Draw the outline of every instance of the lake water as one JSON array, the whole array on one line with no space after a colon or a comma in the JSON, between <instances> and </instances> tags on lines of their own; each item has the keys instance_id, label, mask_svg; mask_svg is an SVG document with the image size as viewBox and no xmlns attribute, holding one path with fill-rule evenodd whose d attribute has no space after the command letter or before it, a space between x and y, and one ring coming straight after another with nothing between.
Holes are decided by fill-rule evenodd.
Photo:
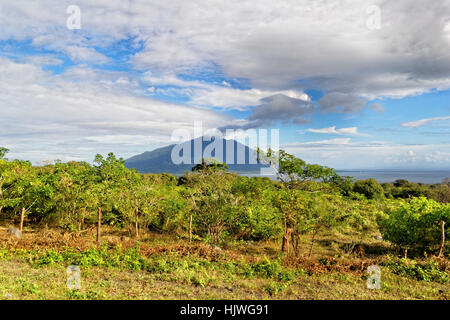
<instances>
[{"instance_id":1,"label":"lake water","mask_svg":"<svg viewBox=\"0 0 450 320\"><path fill-rule=\"evenodd\" d=\"M450 178L450 171L380 171L376 170L370 171L360 171L354 170L350 171L344 170L336 170L337 173L342 176L349 176L354 177L355 180L363 180L371 178L375 179L381 183L389 182L393 182L398 179L405 179L411 182L430 184L434 184L441 183L446 177ZM258 174L250 173L248 174L242 174L248 176L258 176ZM275 176L271 175L266 176L272 179L275 179Z\"/></svg>"},{"instance_id":2,"label":"lake water","mask_svg":"<svg viewBox=\"0 0 450 320\"><path fill-rule=\"evenodd\" d=\"M362 180L372 178L376 179L379 183L389 182L393 182L398 179L405 179L411 182L430 184L442 183L445 178L450 178L450 171L337 171L338 174L342 176L351 176L355 178L355 180Z\"/></svg>"}]
</instances>

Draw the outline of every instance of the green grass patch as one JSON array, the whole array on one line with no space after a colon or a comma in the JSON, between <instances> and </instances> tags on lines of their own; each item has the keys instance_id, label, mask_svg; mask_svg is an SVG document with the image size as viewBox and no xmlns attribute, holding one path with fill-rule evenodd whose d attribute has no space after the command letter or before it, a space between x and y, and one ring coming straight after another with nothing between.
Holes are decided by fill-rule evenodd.
<instances>
[{"instance_id":1,"label":"green grass patch","mask_svg":"<svg viewBox=\"0 0 450 320\"><path fill-rule=\"evenodd\" d=\"M387 260L382 264L389 269L395 274L402 276L411 278L417 280L429 282L435 282L445 284L450 282L450 275L446 270L442 270L441 266L439 262L431 259L423 260L424 261L416 260L411 260L388 256Z\"/></svg>"}]
</instances>

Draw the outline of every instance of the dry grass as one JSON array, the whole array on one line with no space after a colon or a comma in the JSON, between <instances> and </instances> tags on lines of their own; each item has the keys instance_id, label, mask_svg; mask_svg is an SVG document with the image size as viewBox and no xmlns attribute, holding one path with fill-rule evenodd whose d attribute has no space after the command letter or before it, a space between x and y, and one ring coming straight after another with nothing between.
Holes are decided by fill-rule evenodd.
<instances>
[{"instance_id":1,"label":"dry grass","mask_svg":"<svg viewBox=\"0 0 450 320\"><path fill-rule=\"evenodd\" d=\"M270 242L255 243L247 242L238 242L229 244L217 250L206 244L197 242L189 245L185 239L158 234L145 234L137 240L116 229L106 227L102 228L102 241L112 246L120 244L124 248L134 247L138 244L141 255L145 257L175 257L181 261L196 259L207 261L206 266L181 268L164 273L141 271L133 271L114 268L90 267L82 268L82 289L78 292L68 290L65 283L67 278L65 264L58 264L37 268L26 261L14 259L0 260L0 299L449 299L449 285L430 282L420 281L395 275L386 268L382 268L382 290L367 290L365 279L365 273L369 265L378 264L383 261L385 253L391 250L388 244L378 241L368 241L359 244L365 248L362 253L344 238L331 241L325 234L319 237L313 251L313 256L309 256L309 238L301 239L302 250L298 257L283 258L283 264L286 270L296 270L294 278L283 280L258 276L244 277L223 268L223 263L233 261L237 263L252 263L260 261L265 258L274 259L280 256L278 243ZM51 249L62 251L71 248L79 252L96 246L94 229L81 234L64 232L57 230L43 228L36 230L26 227L23 239L15 239L6 235L7 225L0 227L0 241L3 246L9 249L39 250L44 251Z\"/></svg>"},{"instance_id":2,"label":"dry grass","mask_svg":"<svg viewBox=\"0 0 450 320\"><path fill-rule=\"evenodd\" d=\"M296 300L311 299L405 299L449 299L448 287L444 285L419 282L393 275L388 273L383 278L383 285L381 290L368 290L363 280L359 277L344 274L334 273L300 277L295 281L288 283L281 283L266 279L229 279L217 277L214 281L202 287L189 281L181 275L163 276L141 271L108 270L101 268L90 268L82 271L82 288L75 296L67 289L65 283L67 278L64 266L55 266L36 269L23 262L11 261L0 261L0 299L118 299L122 300L135 299L242 299L292 299Z\"/></svg>"}]
</instances>

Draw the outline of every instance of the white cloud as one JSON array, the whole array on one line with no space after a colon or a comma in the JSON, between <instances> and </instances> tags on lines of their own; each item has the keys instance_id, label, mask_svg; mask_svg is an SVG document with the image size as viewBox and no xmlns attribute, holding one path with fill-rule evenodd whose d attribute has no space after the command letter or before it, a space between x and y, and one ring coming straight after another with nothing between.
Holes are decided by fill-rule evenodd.
<instances>
[{"instance_id":1,"label":"white cloud","mask_svg":"<svg viewBox=\"0 0 450 320\"><path fill-rule=\"evenodd\" d=\"M294 90L286 90L274 91L254 89L248 89L246 90L215 86L212 86L207 89L195 91L194 92L190 103L194 105L219 107L226 108L231 108L240 110L244 110L259 104L262 99L279 94L281 94L291 98L298 99L304 101L309 101L309 97L304 93Z\"/></svg>"},{"instance_id":2,"label":"white cloud","mask_svg":"<svg viewBox=\"0 0 450 320\"><path fill-rule=\"evenodd\" d=\"M448 21L450 1L434 1L427 4L427 10L423 11L423 2L416 0L363 0L359 1L265 0L249 2L238 0L212 2L208 0L189 1L143 0L125 1L113 0L77 0L81 10L82 30L66 29L66 8L74 2L70 0L15 1L2 2L0 40L31 41L31 45L40 52L55 51L56 56L65 54L79 65L66 70L61 75L52 75L38 66L59 64L58 58L27 58L15 63L7 59L0 59L0 123L2 127L1 140L19 157L40 160L44 151L51 157L91 160L94 152L108 152L114 146L118 152L136 153L150 148L145 142L148 137L149 144L163 143L173 128L188 127L194 119L200 119L212 126L220 127L229 123L231 119L206 109L210 107L244 110L261 105L262 100L278 95L278 100L298 99L297 103L308 102L310 98L303 92L307 88L322 90L325 94L319 106L322 112L358 112L364 109L367 100L383 97L397 98L450 88L450 48ZM448 145L418 146L414 147L384 143L357 144L345 138L302 143L296 150L308 149L311 157L317 160L337 159L336 163L344 165L364 160L376 167L390 159L405 159L411 150L418 162L439 161L444 167ZM90 63L102 65L112 61L102 53L116 48L119 40L126 40L125 47L138 50L129 58L130 73L94 70L85 65ZM379 4L382 11L382 27L375 32L366 28L366 7ZM187 97L189 106L185 107L141 96L152 92ZM210 77L217 74L217 83L182 80L185 74ZM406 127L418 127L443 118L433 118L402 124ZM221 79L244 81L246 89L238 89ZM259 108L264 119L275 114L276 108ZM356 135L353 128L335 129L338 134ZM234 122L249 125L250 120Z\"/></svg>"},{"instance_id":3,"label":"white cloud","mask_svg":"<svg viewBox=\"0 0 450 320\"><path fill-rule=\"evenodd\" d=\"M70 58L72 61L77 62L86 62L100 64L104 64L108 62L110 58L108 58L102 54L97 52L95 49L91 48L72 46L68 46L63 49L63 50Z\"/></svg>"},{"instance_id":4,"label":"white cloud","mask_svg":"<svg viewBox=\"0 0 450 320\"><path fill-rule=\"evenodd\" d=\"M308 95L298 90L280 90L276 91L270 90L262 90L254 88L250 89L239 89L230 87L230 83L215 84L197 80L187 81L181 79L173 74L163 74L157 75L151 72L146 72L142 80L151 87L150 91L156 93L185 95L190 98L189 104L197 106L223 108L229 109L244 110L260 104L262 99L278 94L282 94L288 97L305 101L311 101ZM168 89L163 89L155 90L154 86L174 86Z\"/></svg>"},{"instance_id":5,"label":"white cloud","mask_svg":"<svg viewBox=\"0 0 450 320\"><path fill-rule=\"evenodd\" d=\"M339 139L323 140L311 142L298 142L281 145L281 148L294 155L311 163L317 163L339 169L353 170L362 169L397 169L402 170L409 169L413 170L434 169L449 169L450 157L450 144L412 145L393 143L384 141L354 142L347 138Z\"/></svg>"},{"instance_id":6,"label":"white cloud","mask_svg":"<svg viewBox=\"0 0 450 320\"><path fill-rule=\"evenodd\" d=\"M300 148L307 148L322 147L326 146L327 147L332 147L346 145L350 144L351 138L334 138L336 139L323 140L307 142L297 142L284 144L282 147L291 149Z\"/></svg>"},{"instance_id":7,"label":"white cloud","mask_svg":"<svg viewBox=\"0 0 450 320\"><path fill-rule=\"evenodd\" d=\"M196 68L209 66L209 61L207 60L192 47L186 39L180 35L173 33L165 33L153 37L147 40L143 51L139 52L133 56L132 61L137 68L144 70L150 69L157 70L169 70L173 72L182 72Z\"/></svg>"},{"instance_id":8,"label":"white cloud","mask_svg":"<svg viewBox=\"0 0 450 320\"><path fill-rule=\"evenodd\" d=\"M446 117L439 117L423 119L417 121L409 122L402 123L401 126L409 128L416 128L424 126L429 124L433 122L439 121L448 120L450 119L450 116Z\"/></svg>"},{"instance_id":9,"label":"white cloud","mask_svg":"<svg viewBox=\"0 0 450 320\"><path fill-rule=\"evenodd\" d=\"M63 61L51 55L37 55L33 56L28 56L21 59L21 62L38 65L41 66L53 66L60 65L64 62Z\"/></svg>"},{"instance_id":10,"label":"white cloud","mask_svg":"<svg viewBox=\"0 0 450 320\"><path fill-rule=\"evenodd\" d=\"M310 128L305 131L313 133L329 134L342 135L346 135L363 136L370 137L370 135L358 132L358 127L353 127L336 129L336 125L328 128L316 129Z\"/></svg>"},{"instance_id":11,"label":"white cloud","mask_svg":"<svg viewBox=\"0 0 450 320\"><path fill-rule=\"evenodd\" d=\"M31 1L18 0L2 4L0 39L36 39L34 43L65 52L73 47L82 48L106 47L118 40L134 38L130 46L143 44L143 49L132 57L131 62L140 70L150 69L174 73L219 68L227 77L249 79L253 87L261 90L278 91L308 86L330 93L334 92L372 99L378 97L401 97L450 88L450 46L448 27L449 1L432 1L424 14L422 2L417 0L386 1L382 0L342 1L282 0L262 0L250 3L239 0L216 2L201 0L195 2L158 0L102 1L78 0L77 4L81 9L82 29L76 32L65 28L67 6L73 3L69 0L54 1L50 0ZM366 25L368 17L366 10L369 5L380 5L382 21L381 30L369 30ZM103 60L99 53L71 52L72 56L82 59Z\"/></svg>"},{"instance_id":12,"label":"white cloud","mask_svg":"<svg viewBox=\"0 0 450 320\"><path fill-rule=\"evenodd\" d=\"M53 77L34 65L14 62L0 57L0 125L2 129L0 136L3 145L11 149L11 156L36 161L59 158L63 160L75 157L91 161L96 153L113 151L124 157L153 148L158 145L169 143L172 130L181 128L191 129L195 120L202 120L205 128L224 126L231 119L213 111L163 102L154 99L134 96L128 90L120 90L119 86L128 86L126 80L122 83L104 81L99 83L102 74L88 73L83 82L71 82L66 79L64 74L58 77ZM79 149L88 146L93 150Z\"/></svg>"}]
</instances>

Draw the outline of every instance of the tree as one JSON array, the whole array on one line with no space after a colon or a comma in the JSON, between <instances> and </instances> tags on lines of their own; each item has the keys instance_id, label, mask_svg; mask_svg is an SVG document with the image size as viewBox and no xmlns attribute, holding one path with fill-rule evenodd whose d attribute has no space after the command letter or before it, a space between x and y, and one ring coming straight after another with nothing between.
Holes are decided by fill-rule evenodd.
<instances>
[{"instance_id":1,"label":"tree","mask_svg":"<svg viewBox=\"0 0 450 320\"><path fill-rule=\"evenodd\" d=\"M190 195L186 190L187 189L181 182L180 185L178 180L175 176L165 173L160 174L155 174L145 175L144 179L146 185L152 186L153 190L153 197L157 200L154 207L154 214L152 217L152 227L160 231L177 232L182 232L187 230L186 215L191 213L189 203L191 202Z\"/></svg>"},{"instance_id":2,"label":"tree","mask_svg":"<svg viewBox=\"0 0 450 320\"><path fill-rule=\"evenodd\" d=\"M99 203L107 214L104 220L108 221L112 224L117 222L125 224L134 235L138 237L142 228L148 228L156 216L164 196L157 187L153 186L149 179L140 174L134 169L129 169L125 167L124 160L120 158L116 158L114 154L110 153L105 160L101 155L97 155L95 159L97 173L99 177L99 187L97 191L99 195ZM167 174L164 178L174 182Z\"/></svg>"},{"instance_id":3,"label":"tree","mask_svg":"<svg viewBox=\"0 0 450 320\"><path fill-rule=\"evenodd\" d=\"M137 237L139 225L138 227L139 206L137 196L137 189L141 182L138 174L127 169L122 158L117 158L113 153L109 153L106 158L97 154L94 161L96 171L99 181L97 190L98 200L98 206L102 208L102 220L111 224L125 224L130 230L134 230Z\"/></svg>"},{"instance_id":4,"label":"tree","mask_svg":"<svg viewBox=\"0 0 450 320\"><path fill-rule=\"evenodd\" d=\"M297 222L296 227L296 234L312 234L310 249L309 250L309 255L311 255L316 238L320 231L326 229L330 231L332 227L337 226L345 220L347 216L342 202L340 202L340 195L328 195L308 194L304 194L299 209L295 211L295 217ZM295 239L294 248L297 252L298 248L298 239Z\"/></svg>"},{"instance_id":5,"label":"tree","mask_svg":"<svg viewBox=\"0 0 450 320\"><path fill-rule=\"evenodd\" d=\"M403 199L414 197L419 197L426 196L429 192L428 188L426 186L415 183L409 183L409 182L405 184L399 184L402 186L397 187L392 190L392 195L396 198L405 198Z\"/></svg>"},{"instance_id":6,"label":"tree","mask_svg":"<svg viewBox=\"0 0 450 320\"><path fill-rule=\"evenodd\" d=\"M10 162L0 159L0 215L2 212L2 210L5 205L5 198L4 194L6 190L5 189L5 181L9 172Z\"/></svg>"},{"instance_id":7,"label":"tree","mask_svg":"<svg viewBox=\"0 0 450 320\"><path fill-rule=\"evenodd\" d=\"M368 199L373 199L378 198L384 196L384 190L382 186L374 179L368 179L366 180L362 180L356 181L353 187L353 191L362 194Z\"/></svg>"},{"instance_id":8,"label":"tree","mask_svg":"<svg viewBox=\"0 0 450 320\"><path fill-rule=\"evenodd\" d=\"M444 205L432 200L422 197L411 199L403 203L401 207L390 211L387 218L382 221L381 225L384 238L402 247L405 251L405 258L407 255L408 249L420 246L432 249L439 245L441 240L440 227L440 222L443 221L448 225L450 222L450 205Z\"/></svg>"},{"instance_id":9,"label":"tree","mask_svg":"<svg viewBox=\"0 0 450 320\"><path fill-rule=\"evenodd\" d=\"M98 179L94 168L86 162L70 162L68 163L57 163L54 167L53 175L57 177L55 184L56 191L54 197L57 206L58 218L60 225L70 230L74 230L81 231L85 224L85 220L90 217L94 218L99 202L97 190Z\"/></svg>"},{"instance_id":10,"label":"tree","mask_svg":"<svg viewBox=\"0 0 450 320\"><path fill-rule=\"evenodd\" d=\"M231 191L236 199L236 204L233 209L233 218L231 222L230 231L236 239L255 240L259 240L278 239L281 235L283 230L282 226L283 218L280 210L274 204L274 199L279 189L276 183L268 178L254 177L251 178L243 176L236 179L232 184Z\"/></svg>"},{"instance_id":11,"label":"tree","mask_svg":"<svg viewBox=\"0 0 450 320\"><path fill-rule=\"evenodd\" d=\"M0 147L0 161L2 158L3 160L5 156L9 151L10 150L4 147Z\"/></svg>"},{"instance_id":12,"label":"tree","mask_svg":"<svg viewBox=\"0 0 450 320\"><path fill-rule=\"evenodd\" d=\"M427 197L435 200L442 203L450 203L450 184L441 184L430 189L427 193Z\"/></svg>"},{"instance_id":13,"label":"tree","mask_svg":"<svg viewBox=\"0 0 450 320\"><path fill-rule=\"evenodd\" d=\"M228 166L224 163L220 162L215 159L206 159L202 158L202 162L199 164L195 165L192 169L193 172L197 172L210 173L219 171L223 171L226 172L228 168Z\"/></svg>"},{"instance_id":14,"label":"tree","mask_svg":"<svg viewBox=\"0 0 450 320\"><path fill-rule=\"evenodd\" d=\"M351 192L353 185L353 181L354 181L353 177L347 176L341 176L337 174L337 173L333 171L334 172L330 173L326 181L325 181L338 189L342 195L347 196L349 196Z\"/></svg>"},{"instance_id":15,"label":"tree","mask_svg":"<svg viewBox=\"0 0 450 320\"><path fill-rule=\"evenodd\" d=\"M302 198L298 195L298 184L308 181L320 181L324 183L330 183L340 187L343 193L348 193L350 188L351 180L349 177L340 177L333 169L313 164L308 164L302 160L281 150L277 153L270 149L266 152L258 148L257 152L259 160L271 166L276 172L278 179L282 183L282 187L278 192L276 204L283 214L283 219L284 231L281 251L288 252L290 239L295 242L298 237L297 228L299 221L294 213L300 210ZM294 242L295 251L298 250Z\"/></svg>"},{"instance_id":16,"label":"tree","mask_svg":"<svg viewBox=\"0 0 450 320\"><path fill-rule=\"evenodd\" d=\"M218 243L225 235L225 231L230 224L233 218L233 208L239 200L234 197L231 191L232 180L236 177L233 175L224 173L222 170L215 172L205 174L187 174L185 186L189 188L188 194L191 199L192 209L192 221L197 233L205 237L213 243Z\"/></svg>"},{"instance_id":17,"label":"tree","mask_svg":"<svg viewBox=\"0 0 450 320\"><path fill-rule=\"evenodd\" d=\"M405 179L398 179L393 183L395 187L403 187L408 185L409 183L409 181Z\"/></svg>"},{"instance_id":18,"label":"tree","mask_svg":"<svg viewBox=\"0 0 450 320\"><path fill-rule=\"evenodd\" d=\"M348 194L351 189L352 181L352 177L342 177L337 174L334 169L314 164L308 164L303 160L296 157L281 150L277 153L270 149L266 152L258 148L257 153L259 161L260 161L269 165L275 170L278 180L286 184L292 185L312 181L319 181L323 183L330 184L336 187L344 194Z\"/></svg>"},{"instance_id":19,"label":"tree","mask_svg":"<svg viewBox=\"0 0 450 320\"><path fill-rule=\"evenodd\" d=\"M38 199L36 196L42 184L36 172L33 168L30 162L17 160L10 162L4 160L0 160L0 210L7 209L12 217L23 211L28 214L30 209L34 206Z\"/></svg>"},{"instance_id":20,"label":"tree","mask_svg":"<svg viewBox=\"0 0 450 320\"><path fill-rule=\"evenodd\" d=\"M282 213L282 222L284 230L282 241L281 251L289 254L290 245L292 245L296 254L298 249L298 245L296 240L298 239L298 226L299 220L297 214L301 212L304 204L302 201L303 200L298 190L288 188L284 185L277 193L274 200L274 204Z\"/></svg>"},{"instance_id":21,"label":"tree","mask_svg":"<svg viewBox=\"0 0 450 320\"><path fill-rule=\"evenodd\" d=\"M394 197L393 196L392 192L394 188L394 185L391 183L385 183L381 184L382 188L383 188L385 197L390 198Z\"/></svg>"},{"instance_id":22,"label":"tree","mask_svg":"<svg viewBox=\"0 0 450 320\"><path fill-rule=\"evenodd\" d=\"M191 213L189 203L191 200L185 192L186 187L181 186L160 184L155 186L156 187L155 194L156 192L155 198L159 195L157 208L158 214L155 216L154 225L158 230L171 232L175 233L182 232L182 233L188 230L188 226L186 216ZM182 196L186 194L186 198Z\"/></svg>"}]
</instances>

